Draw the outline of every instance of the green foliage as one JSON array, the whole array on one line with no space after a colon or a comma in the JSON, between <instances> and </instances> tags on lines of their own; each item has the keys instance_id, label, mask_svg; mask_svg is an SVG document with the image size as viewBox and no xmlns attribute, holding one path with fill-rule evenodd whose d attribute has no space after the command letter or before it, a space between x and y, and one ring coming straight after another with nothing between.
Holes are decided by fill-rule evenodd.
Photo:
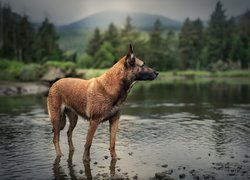
<instances>
[{"instance_id":1,"label":"green foliage","mask_svg":"<svg viewBox=\"0 0 250 180\"><path fill-rule=\"evenodd\" d=\"M12 61L6 60L0 60L0 79L3 80L15 80L28 81L32 81L36 80L41 76L42 72L42 70L41 65L35 64L30 64L26 65L23 63L13 60Z\"/></svg>"},{"instance_id":2,"label":"green foliage","mask_svg":"<svg viewBox=\"0 0 250 180\"><path fill-rule=\"evenodd\" d=\"M19 61L27 63L36 62L41 63L41 61L46 61L46 59L54 58L58 59L62 57L62 53L57 43L59 37L56 32L53 24L49 22L48 18L46 18L40 27L36 30L33 26L29 21L29 17L26 15L22 16L12 11L11 7L8 5L2 5L0 2L0 57L10 59L15 59Z\"/></svg>"},{"instance_id":3,"label":"green foliage","mask_svg":"<svg viewBox=\"0 0 250 180\"><path fill-rule=\"evenodd\" d=\"M102 39L99 28L96 28L94 32L94 34L92 38L90 39L88 47L86 51L89 55L94 56L96 52L97 52L101 45L102 41Z\"/></svg>"},{"instance_id":4,"label":"green foliage","mask_svg":"<svg viewBox=\"0 0 250 180\"><path fill-rule=\"evenodd\" d=\"M192 21L187 18L184 23L182 27L181 31L179 35L179 44L178 46L179 56L182 66L183 69L199 69L200 67L200 56L202 48L203 28L203 26L201 20L199 19Z\"/></svg>"},{"instance_id":5,"label":"green foliage","mask_svg":"<svg viewBox=\"0 0 250 180\"><path fill-rule=\"evenodd\" d=\"M0 78L3 80L12 80L17 79L20 75L21 70L24 66L24 64L20 62L16 61L12 60L14 61L6 60L0 60Z\"/></svg>"},{"instance_id":6,"label":"green foliage","mask_svg":"<svg viewBox=\"0 0 250 180\"><path fill-rule=\"evenodd\" d=\"M109 42L105 42L95 54L94 59L95 59L95 63L93 67L103 68L107 68L113 65L115 61L115 59L112 53L113 50L114 52L114 50L110 43Z\"/></svg>"},{"instance_id":7,"label":"green foliage","mask_svg":"<svg viewBox=\"0 0 250 180\"><path fill-rule=\"evenodd\" d=\"M211 16L206 32L206 45L208 52L208 58L210 63L213 63L219 60L227 61L229 52L228 48L229 44L228 45L229 40L228 39L231 35L231 22L228 21L225 14L225 11L222 6L221 2L217 2L215 9Z\"/></svg>"},{"instance_id":8,"label":"green foliage","mask_svg":"<svg viewBox=\"0 0 250 180\"><path fill-rule=\"evenodd\" d=\"M90 79L96 77L97 77L103 74L108 70L106 69L83 69L82 71L84 75L83 79L84 78L86 79Z\"/></svg>"},{"instance_id":9,"label":"green foliage","mask_svg":"<svg viewBox=\"0 0 250 180\"><path fill-rule=\"evenodd\" d=\"M93 57L86 53L85 53L81 55L79 55L81 56L77 58L77 63L76 61L77 68L89 68L93 66Z\"/></svg>"},{"instance_id":10,"label":"green foliage","mask_svg":"<svg viewBox=\"0 0 250 180\"><path fill-rule=\"evenodd\" d=\"M72 62L63 62L56 60L49 60L43 65L46 67L54 67L62 69L64 71L65 71L69 70L74 69L76 68L76 64Z\"/></svg>"},{"instance_id":11,"label":"green foliage","mask_svg":"<svg viewBox=\"0 0 250 180\"><path fill-rule=\"evenodd\" d=\"M18 79L22 81L35 81L39 79L43 73L42 66L37 64L27 64L29 65L25 65L22 69L21 67L19 78Z\"/></svg>"}]
</instances>

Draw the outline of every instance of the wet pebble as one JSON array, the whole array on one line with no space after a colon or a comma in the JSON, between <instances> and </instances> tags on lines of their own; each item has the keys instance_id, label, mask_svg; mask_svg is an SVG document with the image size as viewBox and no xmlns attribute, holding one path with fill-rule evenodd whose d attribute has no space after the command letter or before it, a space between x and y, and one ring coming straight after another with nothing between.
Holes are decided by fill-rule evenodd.
<instances>
[{"instance_id":1,"label":"wet pebble","mask_svg":"<svg viewBox=\"0 0 250 180\"><path fill-rule=\"evenodd\" d=\"M108 156L104 156L104 159L108 159Z\"/></svg>"},{"instance_id":2,"label":"wet pebble","mask_svg":"<svg viewBox=\"0 0 250 180\"><path fill-rule=\"evenodd\" d=\"M132 178L134 179L138 179L138 175L136 175Z\"/></svg>"},{"instance_id":3,"label":"wet pebble","mask_svg":"<svg viewBox=\"0 0 250 180\"><path fill-rule=\"evenodd\" d=\"M124 177L123 177L119 175L116 174L109 179L114 180L124 180Z\"/></svg>"},{"instance_id":4,"label":"wet pebble","mask_svg":"<svg viewBox=\"0 0 250 180\"><path fill-rule=\"evenodd\" d=\"M194 175L195 171L194 169L188 172L191 174Z\"/></svg>"},{"instance_id":5,"label":"wet pebble","mask_svg":"<svg viewBox=\"0 0 250 180\"><path fill-rule=\"evenodd\" d=\"M166 168L168 167L168 164L163 164L165 165L161 165L161 167Z\"/></svg>"},{"instance_id":6,"label":"wet pebble","mask_svg":"<svg viewBox=\"0 0 250 180\"><path fill-rule=\"evenodd\" d=\"M104 166L98 166L98 168L102 168L102 169L106 167Z\"/></svg>"},{"instance_id":7,"label":"wet pebble","mask_svg":"<svg viewBox=\"0 0 250 180\"><path fill-rule=\"evenodd\" d=\"M187 176L184 174L185 173L179 175L180 180L181 179L183 179Z\"/></svg>"},{"instance_id":8,"label":"wet pebble","mask_svg":"<svg viewBox=\"0 0 250 180\"><path fill-rule=\"evenodd\" d=\"M168 171L167 169L166 174L170 175L174 172L173 171L172 169L169 170Z\"/></svg>"},{"instance_id":9,"label":"wet pebble","mask_svg":"<svg viewBox=\"0 0 250 180\"><path fill-rule=\"evenodd\" d=\"M193 176L193 180L200 180L199 176Z\"/></svg>"},{"instance_id":10,"label":"wet pebble","mask_svg":"<svg viewBox=\"0 0 250 180\"><path fill-rule=\"evenodd\" d=\"M162 172L157 172L156 174L155 172L155 177L159 179L164 179L162 178L166 177L166 173Z\"/></svg>"},{"instance_id":11,"label":"wet pebble","mask_svg":"<svg viewBox=\"0 0 250 180\"><path fill-rule=\"evenodd\" d=\"M215 177L211 175L207 174L203 175L204 180L216 179L215 178Z\"/></svg>"},{"instance_id":12,"label":"wet pebble","mask_svg":"<svg viewBox=\"0 0 250 180\"><path fill-rule=\"evenodd\" d=\"M241 161L244 163L248 163L249 161L245 159L246 160Z\"/></svg>"},{"instance_id":13,"label":"wet pebble","mask_svg":"<svg viewBox=\"0 0 250 180\"><path fill-rule=\"evenodd\" d=\"M105 178L110 176L109 175L108 173L104 173L100 175Z\"/></svg>"},{"instance_id":14,"label":"wet pebble","mask_svg":"<svg viewBox=\"0 0 250 180\"><path fill-rule=\"evenodd\" d=\"M158 172L156 173L155 174L155 179L160 180L175 180L169 176L164 172Z\"/></svg>"},{"instance_id":15,"label":"wet pebble","mask_svg":"<svg viewBox=\"0 0 250 180\"><path fill-rule=\"evenodd\" d=\"M230 176L235 176L235 173L234 172L230 172L229 175Z\"/></svg>"}]
</instances>

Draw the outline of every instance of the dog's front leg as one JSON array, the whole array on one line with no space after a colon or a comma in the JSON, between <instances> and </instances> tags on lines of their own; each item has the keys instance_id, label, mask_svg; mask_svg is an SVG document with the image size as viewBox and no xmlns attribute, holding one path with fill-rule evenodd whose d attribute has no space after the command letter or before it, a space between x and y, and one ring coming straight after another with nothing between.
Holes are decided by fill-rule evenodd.
<instances>
[{"instance_id":1,"label":"dog's front leg","mask_svg":"<svg viewBox=\"0 0 250 180\"><path fill-rule=\"evenodd\" d=\"M89 125L88 133L87 134L86 141L84 149L83 159L85 162L89 162L90 160L90 149L94 135L97 127L99 123L99 121L95 120L90 120Z\"/></svg>"},{"instance_id":2,"label":"dog's front leg","mask_svg":"<svg viewBox=\"0 0 250 180\"><path fill-rule=\"evenodd\" d=\"M116 131L117 133L119 123L120 113L116 113L118 114L116 115L109 121L110 125L110 148L109 148L112 159L116 160L118 159L115 148L116 135Z\"/></svg>"}]
</instances>

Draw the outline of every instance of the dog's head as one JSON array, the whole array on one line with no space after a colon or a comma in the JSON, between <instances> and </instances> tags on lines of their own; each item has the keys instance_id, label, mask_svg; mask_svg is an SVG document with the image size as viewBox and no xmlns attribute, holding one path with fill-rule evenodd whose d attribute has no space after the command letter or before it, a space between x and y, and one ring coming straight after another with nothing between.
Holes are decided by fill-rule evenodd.
<instances>
[{"instance_id":1,"label":"dog's head","mask_svg":"<svg viewBox=\"0 0 250 180\"><path fill-rule=\"evenodd\" d=\"M157 77L159 73L145 65L145 63L141 60L136 57L134 53L132 45L130 43L129 48L129 50L127 55L125 58L125 66L128 72L132 78L133 80L138 81L149 80L153 80Z\"/></svg>"}]
</instances>

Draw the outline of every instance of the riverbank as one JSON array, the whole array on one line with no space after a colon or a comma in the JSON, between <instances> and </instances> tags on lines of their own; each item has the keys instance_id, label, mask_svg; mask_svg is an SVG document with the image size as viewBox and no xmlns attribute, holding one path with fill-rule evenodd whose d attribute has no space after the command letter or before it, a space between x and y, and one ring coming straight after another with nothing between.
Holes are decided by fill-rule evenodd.
<instances>
[{"instance_id":1,"label":"riverbank","mask_svg":"<svg viewBox=\"0 0 250 180\"><path fill-rule=\"evenodd\" d=\"M158 79L165 80L165 79L176 78L185 78L189 79L198 78L250 78L250 70L237 70L217 71L213 72L209 71L204 71L186 70L183 70L179 71L166 71L160 72ZM83 77L87 79L88 79L99 76L100 75L106 72L109 69L77 69L77 74L83 74Z\"/></svg>"},{"instance_id":2,"label":"riverbank","mask_svg":"<svg viewBox=\"0 0 250 180\"><path fill-rule=\"evenodd\" d=\"M213 72L205 71L197 71L187 70L185 71L174 71L160 72L159 76L156 81L153 81L153 83L158 83L163 81L166 83L173 83L184 82L188 84L199 83L205 83L209 81L219 82L223 82L231 84L239 83L242 84L250 84L250 70L237 70ZM38 94L47 93L49 88L49 83L45 84L44 82L39 79L32 81L27 82L23 81L19 80L21 79L8 81L0 79L0 96L15 95L21 95ZM76 76L80 78L87 79L97 77L101 75L107 71L107 69L76 69ZM54 76L57 74L53 73L51 74Z\"/></svg>"},{"instance_id":3,"label":"riverbank","mask_svg":"<svg viewBox=\"0 0 250 180\"><path fill-rule=\"evenodd\" d=\"M48 92L49 86L38 82L22 82L4 81L0 81L0 96L4 96L19 95L30 95L41 94L45 94Z\"/></svg>"}]
</instances>

